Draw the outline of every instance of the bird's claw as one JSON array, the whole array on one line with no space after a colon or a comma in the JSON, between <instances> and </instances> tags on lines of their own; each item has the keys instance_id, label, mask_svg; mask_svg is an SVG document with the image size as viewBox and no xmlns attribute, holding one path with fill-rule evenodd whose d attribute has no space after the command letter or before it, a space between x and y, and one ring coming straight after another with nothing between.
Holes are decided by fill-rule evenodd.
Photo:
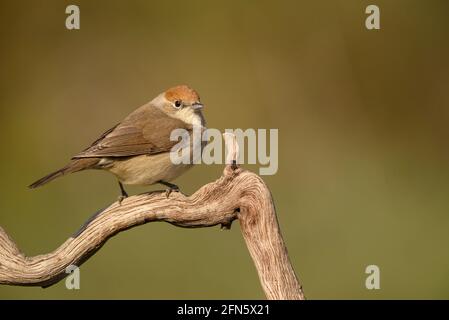
<instances>
[{"instance_id":1,"label":"bird's claw","mask_svg":"<svg viewBox=\"0 0 449 320\"><path fill-rule=\"evenodd\" d=\"M174 191L175 192L180 192L180 190L178 186L174 184L161 180L157 182L159 183L167 187L168 187L165 191L166 197L168 198L170 194Z\"/></svg>"},{"instance_id":2,"label":"bird's claw","mask_svg":"<svg viewBox=\"0 0 449 320\"><path fill-rule=\"evenodd\" d=\"M123 200L127 198L127 196L123 195L118 196L118 199L117 199L120 206L122 204Z\"/></svg>"},{"instance_id":3,"label":"bird's claw","mask_svg":"<svg viewBox=\"0 0 449 320\"><path fill-rule=\"evenodd\" d=\"M234 170L236 170L238 168L237 161L236 160L232 160L231 168Z\"/></svg>"},{"instance_id":4,"label":"bird's claw","mask_svg":"<svg viewBox=\"0 0 449 320\"><path fill-rule=\"evenodd\" d=\"M170 198L169 197L172 192L180 192L180 191L179 187L175 186L176 187L170 187L165 190L165 191L166 198Z\"/></svg>"}]
</instances>

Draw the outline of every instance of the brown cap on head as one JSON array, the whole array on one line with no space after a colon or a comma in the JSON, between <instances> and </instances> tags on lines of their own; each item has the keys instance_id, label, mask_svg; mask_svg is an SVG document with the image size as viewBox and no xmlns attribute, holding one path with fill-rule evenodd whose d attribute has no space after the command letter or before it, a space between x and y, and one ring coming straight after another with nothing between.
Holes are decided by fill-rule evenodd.
<instances>
[{"instance_id":1,"label":"brown cap on head","mask_svg":"<svg viewBox=\"0 0 449 320\"><path fill-rule=\"evenodd\" d=\"M180 100L186 102L194 103L195 102L199 102L200 98L197 92L189 87L185 85L181 85L168 89L165 93L165 98L170 101L173 102Z\"/></svg>"}]
</instances>

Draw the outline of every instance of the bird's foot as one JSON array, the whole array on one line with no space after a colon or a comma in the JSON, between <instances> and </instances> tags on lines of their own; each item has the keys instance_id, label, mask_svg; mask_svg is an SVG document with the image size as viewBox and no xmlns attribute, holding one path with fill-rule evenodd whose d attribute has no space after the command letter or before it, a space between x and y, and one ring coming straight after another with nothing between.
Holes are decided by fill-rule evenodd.
<instances>
[{"instance_id":1,"label":"bird's foot","mask_svg":"<svg viewBox=\"0 0 449 320\"><path fill-rule=\"evenodd\" d=\"M119 195L117 200L120 206L122 203L122 201L128 197L128 195Z\"/></svg>"},{"instance_id":2,"label":"bird's foot","mask_svg":"<svg viewBox=\"0 0 449 320\"><path fill-rule=\"evenodd\" d=\"M231 168L234 170L236 170L238 168L237 163L237 161L236 160L232 160Z\"/></svg>"},{"instance_id":3,"label":"bird's foot","mask_svg":"<svg viewBox=\"0 0 449 320\"><path fill-rule=\"evenodd\" d=\"M167 198L169 198L170 194L173 192L180 192L180 188L177 185L160 180L159 183L164 185L168 187L165 192Z\"/></svg>"},{"instance_id":4,"label":"bird's foot","mask_svg":"<svg viewBox=\"0 0 449 320\"><path fill-rule=\"evenodd\" d=\"M119 205L121 205L122 201L128 197L128 195L123 186L121 182L119 180L118 184L119 182L120 191L121 189L121 194L118 198Z\"/></svg>"},{"instance_id":5,"label":"bird's foot","mask_svg":"<svg viewBox=\"0 0 449 320\"><path fill-rule=\"evenodd\" d=\"M180 192L179 186L178 188L176 185L176 188L167 188L165 191L166 197L169 198L170 194L173 192Z\"/></svg>"}]
</instances>

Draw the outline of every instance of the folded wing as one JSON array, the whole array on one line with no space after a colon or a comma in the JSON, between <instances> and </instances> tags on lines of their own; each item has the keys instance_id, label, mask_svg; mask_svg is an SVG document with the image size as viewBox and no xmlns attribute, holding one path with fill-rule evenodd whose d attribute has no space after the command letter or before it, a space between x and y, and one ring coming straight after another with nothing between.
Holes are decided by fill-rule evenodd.
<instances>
[{"instance_id":1,"label":"folded wing","mask_svg":"<svg viewBox=\"0 0 449 320\"><path fill-rule=\"evenodd\" d=\"M145 105L132 113L119 124L107 131L102 135L89 147L80 153L74 156L73 159L85 158L112 157L126 157L147 154L155 154L163 152L168 152L179 141L170 141L170 134L175 129L184 129L191 131L191 126L180 120L169 116L155 107L149 105Z\"/></svg>"}]
</instances>

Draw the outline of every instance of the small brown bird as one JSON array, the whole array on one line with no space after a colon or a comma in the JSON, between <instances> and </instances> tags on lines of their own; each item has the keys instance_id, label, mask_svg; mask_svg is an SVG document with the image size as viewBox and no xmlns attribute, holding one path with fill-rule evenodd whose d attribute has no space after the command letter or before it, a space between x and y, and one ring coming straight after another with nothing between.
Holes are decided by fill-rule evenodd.
<instances>
[{"instance_id":1,"label":"small brown bird","mask_svg":"<svg viewBox=\"0 0 449 320\"><path fill-rule=\"evenodd\" d=\"M128 196L123 185L149 185L160 183L168 187L167 196L173 191L180 191L177 186L168 182L183 174L193 164L175 164L171 161L170 154L171 148L179 142L170 140L171 132L176 129L185 129L191 136L194 126L205 130L205 120L201 110L203 106L197 92L185 85L171 88L160 94L153 100L137 109L129 115L121 122L104 133L86 149L74 156L66 166L40 179L29 186L31 188L37 188L63 175L88 169L99 169L111 172L118 178L121 193L120 202ZM192 147L191 153L195 152ZM205 145L201 143L201 148Z\"/></svg>"}]
</instances>

